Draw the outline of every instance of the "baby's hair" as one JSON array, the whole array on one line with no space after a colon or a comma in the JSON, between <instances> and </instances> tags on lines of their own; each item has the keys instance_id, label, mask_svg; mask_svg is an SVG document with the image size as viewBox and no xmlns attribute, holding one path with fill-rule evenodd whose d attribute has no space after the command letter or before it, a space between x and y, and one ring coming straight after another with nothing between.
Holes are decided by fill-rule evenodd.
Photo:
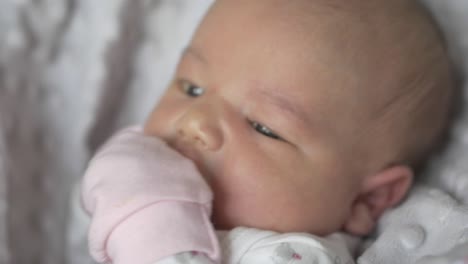
<instances>
[{"instance_id":1,"label":"baby's hair","mask_svg":"<svg viewBox=\"0 0 468 264\"><path fill-rule=\"evenodd\" d=\"M359 149L364 160L373 160L370 171L398 164L410 166L416 171L423 166L428 157L444 143L455 111L456 81L454 68L449 58L448 51L444 37L430 13L418 0L310 0L308 4L326 6L334 18L343 19L341 23L333 24L341 27L344 42L350 48L353 57L357 62L362 61L368 65L361 73L361 78L373 80L363 86L372 87L358 94L362 103L369 106L367 112L368 126L362 126L361 136L357 137L353 149Z\"/></svg>"},{"instance_id":2,"label":"baby's hair","mask_svg":"<svg viewBox=\"0 0 468 264\"><path fill-rule=\"evenodd\" d=\"M401 12L400 16L393 14L400 21L394 21L394 29L390 29L390 33L397 33L392 37L400 37L393 40L399 43L393 43L397 56L395 66L399 68L397 72L402 78L392 84L395 91L388 102L384 104L382 114L379 118L390 120L386 128L391 137L390 143L396 147L392 163L401 163L411 166L415 171L419 170L434 151L442 146L448 135L448 129L453 119L455 110L456 78L454 68L449 58L447 47L442 33L426 8L416 0L392 0L390 5L394 5L395 10Z\"/></svg>"}]
</instances>

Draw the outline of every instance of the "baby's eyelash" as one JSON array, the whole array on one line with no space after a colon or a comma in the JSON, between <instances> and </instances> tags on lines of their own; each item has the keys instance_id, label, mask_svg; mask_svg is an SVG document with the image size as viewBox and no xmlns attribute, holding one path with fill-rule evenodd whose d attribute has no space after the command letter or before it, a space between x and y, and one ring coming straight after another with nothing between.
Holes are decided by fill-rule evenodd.
<instances>
[{"instance_id":1,"label":"baby's eyelash","mask_svg":"<svg viewBox=\"0 0 468 264\"><path fill-rule=\"evenodd\" d=\"M277 140L284 140L269 128L257 122L253 121L249 121L250 125L258 132L263 135L271 138Z\"/></svg>"},{"instance_id":2,"label":"baby's eyelash","mask_svg":"<svg viewBox=\"0 0 468 264\"><path fill-rule=\"evenodd\" d=\"M205 89L201 87L186 80L181 80L180 83L181 88L184 93L191 97L198 97L204 94L205 90Z\"/></svg>"}]
</instances>

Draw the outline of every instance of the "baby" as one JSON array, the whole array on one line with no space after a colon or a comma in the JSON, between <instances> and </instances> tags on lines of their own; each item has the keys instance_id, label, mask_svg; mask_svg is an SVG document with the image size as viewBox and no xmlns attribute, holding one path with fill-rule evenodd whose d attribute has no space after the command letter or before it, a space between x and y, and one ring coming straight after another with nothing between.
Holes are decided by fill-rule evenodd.
<instances>
[{"instance_id":1,"label":"baby","mask_svg":"<svg viewBox=\"0 0 468 264\"><path fill-rule=\"evenodd\" d=\"M289 263L290 259L309 263L318 258L319 263L352 262L354 242L353 238L369 234L384 211L398 204L405 196L413 181L415 172L443 139L452 109L454 93L454 79L442 38L426 12L417 2L408 0L254 0L219 0L214 3L182 56L173 81L143 128L126 130L110 140L91 163L83 183L83 205L93 218L90 233L91 251L97 260L116 263Z\"/></svg>"}]
</instances>

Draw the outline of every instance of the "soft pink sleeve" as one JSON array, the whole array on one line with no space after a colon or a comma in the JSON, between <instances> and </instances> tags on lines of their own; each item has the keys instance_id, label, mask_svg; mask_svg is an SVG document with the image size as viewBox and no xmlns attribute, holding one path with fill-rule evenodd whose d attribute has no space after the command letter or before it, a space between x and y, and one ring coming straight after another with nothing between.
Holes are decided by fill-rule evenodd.
<instances>
[{"instance_id":1,"label":"soft pink sleeve","mask_svg":"<svg viewBox=\"0 0 468 264\"><path fill-rule=\"evenodd\" d=\"M82 202L85 209L92 217L89 233L89 245L91 254L97 261L118 264L150 264L171 255L183 252L196 251L204 254L219 264L220 255L218 242L210 220L212 197L212 192L192 162L170 148L161 140L143 135L140 129L133 128L122 131L108 141L90 162L82 183Z\"/></svg>"}]
</instances>

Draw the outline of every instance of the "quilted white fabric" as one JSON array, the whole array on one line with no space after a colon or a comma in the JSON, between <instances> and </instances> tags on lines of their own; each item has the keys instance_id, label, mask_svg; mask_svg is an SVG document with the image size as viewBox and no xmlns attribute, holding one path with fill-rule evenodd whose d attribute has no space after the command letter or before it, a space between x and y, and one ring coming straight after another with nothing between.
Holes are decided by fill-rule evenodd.
<instances>
[{"instance_id":1,"label":"quilted white fabric","mask_svg":"<svg viewBox=\"0 0 468 264\"><path fill-rule=\"evenodd\" d=\"M72 184L80 177L90 153L116 129L143 121L169 80L180 52L200 18L212 0L0 0L0 263L35 264L91 263L84 250L82 227L73 225L74 219L69 216L69 196ZM432 162L429 170L423 179L427 186L420 190L436 187L443 197L448 193L455 202L468 203L468 112L465 108L454 127L449 148ZM454 57L462 73L468 74L468 0L425 0L437 17L449 39ZM379 230L382 239L375 241L361 259L361 263L372 260L376 263L394 263L379 259L381 249L386 248L383 238L395 228L405 228L404 221L394 220L402 212L413 205L409 203L385 215ZM420 261L425 251L406 251L405 261ZM420 233L412 224L407 233L417 238ZM440 252L449 250L449 245L440 240ZM452 255L457 255L465 249L455 248ZM442 238L430 234L425 232L425 238ZM437 218L436 212L447 212L434 210L430 216ZM457 241L462 243L467 235L463 236ZM426 191L421 191L421 197L426 197ZM463 93L463 101L467 100L467 94Z\"/></svg>"}]
</instances>

